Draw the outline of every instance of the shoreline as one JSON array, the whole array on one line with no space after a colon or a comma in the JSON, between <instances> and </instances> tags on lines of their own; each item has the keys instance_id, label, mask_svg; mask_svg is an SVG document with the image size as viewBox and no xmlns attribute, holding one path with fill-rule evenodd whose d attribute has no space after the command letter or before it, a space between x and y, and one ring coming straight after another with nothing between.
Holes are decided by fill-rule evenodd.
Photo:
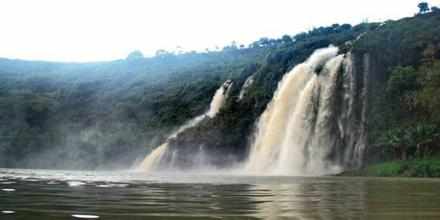
<instances>
[{"instance_id":1,"label":"shoreline","mask_svg":"<svg viewBox=\"0 0 440 220\"><path fill-rule=\"evenodd\" d=\"M405 177L440 178L440 159L416 159L410 160L390 161L368 165L360 170L348 170L334 176L344 176L377 177Z\"/></svg>"}]
</instances>

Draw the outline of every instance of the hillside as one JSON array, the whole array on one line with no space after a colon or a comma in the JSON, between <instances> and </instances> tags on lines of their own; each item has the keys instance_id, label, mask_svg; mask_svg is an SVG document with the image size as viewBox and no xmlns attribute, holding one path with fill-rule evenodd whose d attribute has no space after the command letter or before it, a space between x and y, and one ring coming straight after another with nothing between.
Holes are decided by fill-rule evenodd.
<instances>
[{"instance_id":1,"label":"hillside","mask_svg":"<svg viewBox=\"0 0 440 220\"><path fill-rule=\"evenodd\" d=\"M396 174L403 174L414 165L420 170L428 170L434 167L438 167L435 162L440 157L439 102L438 97L440 78L440 34L440 14L438 10L430 13L417 15L412 18L407 18L396 21L388 21L375 30L368 33L355 43L353 51L359 56L369 56L369 62L364 64L364 68L370 68L370 86L368 122L369 144L365 158L367 164L393 160L414 161L414 164L404 165ZM411 175L424 175L428 176L432 175L423 171ZM419 164L418 160L426 160Z\"/></svg>"},{"instance_id":2,"label":"hillside","mask_svg":"<svg viewBox=\"0 0 440 220\"><path fill-rule=\"evenodd\" d=\"M341 49L339 53L352 52L357 72L368 70L368 107L366 124L368 135L367 151L365 155L365 164L400 159L432 158L438 155L439 137L439 101L437 96L440 80L440 13L433 12L382 24L366 23L353 26L347 24L316 28L308 32L276 39L263 38L245 47L229 46L220 51L201 53L194 52L181 54L163 53L151 58L135 57L130 56L124 60L94 63L62 63L0 59L0 167L18 167L78 169L93 169L124 168L132 166L134 161L142 158L182 124L207 110L209 103L217 88L229 79L234 82L226 103L215 118L202 121L198 126L187 130L171 141L171 146L182 152L177 159L182 161L197 148L204 147L213 159L212 163L222 166L235 161L240 161L246 156L256 121L268 104L283 75L311 55L314 50L333 44ZM243 93L243 85L251 77L253 82L248 85Z\"/></svg>"},{"instance_id":3,"label":"hillside","mask_svg":"<svg viewBox=\"0 0 440 220\"><path fill-rule=\"evenodd\" d=\"M205 110L213 93L222 82L228 78L236 78L247 65L262 59L268 48L250 48L241 50L233 50L198 54L192 53L181 55L166 54L150 58L120 60L100 63L60 63L38 62L0 59L0 115L2 123L0 129L1 145L0 166L15 167L52 167L80 169L111 165L120 165L129 166L135 158L148 152L150 147L155 146L166 135L185 121Z\"/></svg>"}]
</instances>

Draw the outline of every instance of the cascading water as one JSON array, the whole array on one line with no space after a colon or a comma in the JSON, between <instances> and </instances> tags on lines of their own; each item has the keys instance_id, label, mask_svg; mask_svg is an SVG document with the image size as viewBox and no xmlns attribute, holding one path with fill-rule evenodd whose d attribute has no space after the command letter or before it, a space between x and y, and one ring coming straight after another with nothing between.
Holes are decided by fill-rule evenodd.
<instances>
[{"instance_id":1,"label":"cascading water","mask_svg":"<svg viewBox=\"0 0 440 220\"><path fill-rule=\"evenodd\" d=\"M253 84L254 80L254 75L252 75L248 77L245 81L240 91L239 95L238 100L242 100L245 95L246 94L249 87Z\"/></svg>"},{"instance_id":2,"label":"cascading water","mask_svg":"<svg viewBox=\"0 0 440 220\"><path fill-rule=\"evenodd\" d=\"M208 116L212 118L217 114L223 105L226 99L230 89L232 85L232 81L228 80L227 80L216 92L214 95L210 104L210 106L209 111L205 114Z\"/></svg>"},{"instance_id":3,"label":"cascading water","mask_svg":"<svg viewBox=\"0 0 440 220\"><path fill-rule=\"evenodd\" d=\"M190 128L194 127L207 117L211 118L215 117L220 110L229 94L230 89L232 86L232 81L227 80L215 93L210 104L209 110L203 114L196 117L189 121L183 125L175 132L168 137L165 142L153 150L150 154L146 156L142 163L140 164L139 169L147 172L152 171L159 169L161 166L166 166L168 169L173 167L175 155L171 155L171 159L168 161L164 161L163 159L169 150L169 141L177 137L181 133ZM203 149L201 149L200 155L202 155ZM175 152L170 153L174 154ZM165 165L163 163L167 163Z\"/></svg>"},{"instance_id":4,"label":"cascading water","mask_svg":"<svg viewBox=\"0 0 440 220\"><path fill-rule=\"evenodd\" d=\"M353 76L352 59L350 54L338 55L338 48L329 45L329 47L315 51L307 61L298 65L282 78L272 100L258 122L254 141L251 147L249 158L245 165L245 172L259 174L298 175L321 175L339 172L343 168L347 166L359 166L361 158L358 153L363 151L364 129L362 125L365 116L352 108L358 104L359 93L357 78ZM361 104L361 109L365 109L365 104Z\"/></svg>"}]
</instances>

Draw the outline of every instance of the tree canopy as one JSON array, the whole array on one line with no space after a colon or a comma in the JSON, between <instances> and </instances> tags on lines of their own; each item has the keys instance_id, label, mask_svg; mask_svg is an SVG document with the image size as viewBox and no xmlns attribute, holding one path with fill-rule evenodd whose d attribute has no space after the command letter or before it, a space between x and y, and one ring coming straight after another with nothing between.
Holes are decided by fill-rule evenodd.
<instances>
[{"instance_id":1,"label":"tree canopy","mask_svg":"<svg viewBox=\"0 0 440 220\"><path fill-rule=\"evenodd\" d=\"M420 2L418 5L420 15L421 14L425 14L423 13L429 12L429 4L426 2Z\"/></svg>"}]
</instances>

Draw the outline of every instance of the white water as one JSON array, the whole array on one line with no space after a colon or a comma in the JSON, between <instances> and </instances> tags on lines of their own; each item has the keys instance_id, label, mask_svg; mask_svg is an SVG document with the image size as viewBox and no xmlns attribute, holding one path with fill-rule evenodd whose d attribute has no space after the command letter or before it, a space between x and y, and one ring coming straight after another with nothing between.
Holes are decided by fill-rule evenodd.
<instances>
[{"instance_id":1,"label":"white water","mask_svg":"<svg viewBox=\"0 0 440 220\"><path fill-rule=\"evenodd\" d=\"M352 76L351 56L337 55L338 51L336 47L332 46L315 51L307 61L298 65L291 71L285 75L279 84L272 100L258 122L254 141L251 147L249 158L245 166L245 172L257 174L290 175L322 175L339 172L345 165L355 159L352 152L357 150L363 142L357 140L362 138L353 123L347 125L355 116L353 109L355 94L355 83ZM348 142L349 146L344 146L343 142Z\"/></svg>"},{"instance_id":2,"label":"white water","mask_svg":"<svg viewBox=\"0 0 440 220\"><path fill-rule=\"evenodd\" d=\"M208 116L212 118L217 114L223 105L227 97L227 93L229 93L229 89L230 89L232 85L232 81L228 80L217 90L214 96L211 101L209 111L205 114Z\"/></svg>"},{"instance_id":3,"label":"white water","mask_svg":"<svg viewBox=\"0 0 440 220\"><path fill-rule=\"evenodd\" d=\"M141 169L148 172L153 171L160 163L161 159L165 153L168 148L168 142L165 142L158 147L153 150L143 161L140 166L140 170Z\"/></svg>"},{"instance_id":4,"label":"white water","mask_svg":"<svg viewBox=\"0 0 440 220\"><path fill-rule=\"evenodd\" d=\"M145 158L138 168L138 169L149 172L157 170L163 161L164 156L168 152L169 148L169 141L177 137L181 133L190 128L194 127L207 117L214 118L220 110L229 94L230 89L232 86L232 81L227 80L215 93L210 104L209 110L205 113L194 118L183 125L175 132L169 136L165 142L156 148L148 155ZM168 167L173 166L175 156L173 155L170 161L166 161L165 163L168 163Z\"/></svg>"},{"instance_id":5,"label":"white water","mask_svg":"<svg viewBox=\"0 0 440 220\"><path fill-rule=\"evenodd\" d=\"M249 87L253 84L254 80L254 75L250 75L245 81L240 91L239 95L238 100L242 100L245 95L246 94Z\"/></svg>"}]
</instances>

